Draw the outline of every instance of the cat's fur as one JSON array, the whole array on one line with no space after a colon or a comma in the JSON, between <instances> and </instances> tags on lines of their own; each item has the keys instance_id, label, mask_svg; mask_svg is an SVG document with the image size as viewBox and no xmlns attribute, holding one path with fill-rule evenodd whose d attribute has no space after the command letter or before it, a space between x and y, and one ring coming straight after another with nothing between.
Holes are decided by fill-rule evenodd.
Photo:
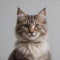
<instances>
[{"instance_id":1,"label":"cat's fur","mask_svg":"<svg viewBox=\"0 0 60 60\"><path fill-rule=\"evenodd\" d=\"M41 10L38 14L34 15L30 15L26 14L19 8L18 7L17 14L17 20L16 27L15 31L17 39L16 46L16 47L12 53L11 54L9 58L7 59L10 60L51 60L49 50L48 44L46 40L47 40L48 32L47 24L46 13L46 9L45 8Z\"/></svg>"}]
</instances>

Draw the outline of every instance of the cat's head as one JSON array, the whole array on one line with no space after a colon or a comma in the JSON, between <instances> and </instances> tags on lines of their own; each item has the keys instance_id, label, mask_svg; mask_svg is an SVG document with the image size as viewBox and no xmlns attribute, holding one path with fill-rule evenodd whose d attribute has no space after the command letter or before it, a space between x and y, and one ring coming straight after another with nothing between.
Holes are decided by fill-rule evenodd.
<instances>
[{"instance_id":1,"label":"cat's head","mask_svg":"<svg viewBox=\"0 0 60 60\"><path fill-rule=\"evenodd\" d=\"M48 31L47 26L46 12L46 8L42 9L38 14L34 15L30 15L26 14L19 8L18 7L17 13L17 17L16 30L15 30L17 38L25 38L25 39L33 41L41 37L43 38L47 33L47 29Z\"/></svg>"}]
</instances>

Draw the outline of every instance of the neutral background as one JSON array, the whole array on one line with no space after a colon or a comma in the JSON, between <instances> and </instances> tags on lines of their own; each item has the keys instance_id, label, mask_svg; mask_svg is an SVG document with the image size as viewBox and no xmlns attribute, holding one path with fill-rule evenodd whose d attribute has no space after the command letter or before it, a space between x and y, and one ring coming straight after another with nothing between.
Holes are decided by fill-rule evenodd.
<instances>
[{"instance_id":1,"label":"neutral background","mask_svg":"<svg viewBox=\"0 0 60 60\"><path fill-rule=\"evenodd\" d=\"M16 18L17 16L16 15L17 7L19 7L26 13L31 14L35 14L39 12L39 11L45 7L47 7L46 11L47 9L47 18L48 22L49 34L48 41L50 45L50 49L52 56L52 60L60 60L60 0L47 0L49 1L45 0L0 0L0 60L7 60L9 55L12 51L14 49L14 45L16 40L14 32L14 30L16 22Z\"/></svg>"}]
</instances>

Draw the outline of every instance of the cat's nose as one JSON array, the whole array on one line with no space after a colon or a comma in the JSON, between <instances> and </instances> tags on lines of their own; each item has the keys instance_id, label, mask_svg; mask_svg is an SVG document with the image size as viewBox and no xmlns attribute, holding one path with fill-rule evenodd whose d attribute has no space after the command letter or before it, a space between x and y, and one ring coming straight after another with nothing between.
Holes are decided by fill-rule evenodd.
<instances>
[{"instance_id":1,"label":"cat's nose","mask_svg":"<svg viewBox=\"0 0 60 60\"><path fill-rule=\"evenodd\" d=\"M29 29L29 32L32 36L34 32L35 31L30 31Z\"/></svg>"},{"instance_id":2,"label":"cat's nose","mask_svg":"<svg viewBox=\"0 0 60 60\"><path fill-rule=\"evenodd\" d=\"M32 34L34 33L34 27L32 27L29 29L29 33Z\"/></svg>"}]
</instances>

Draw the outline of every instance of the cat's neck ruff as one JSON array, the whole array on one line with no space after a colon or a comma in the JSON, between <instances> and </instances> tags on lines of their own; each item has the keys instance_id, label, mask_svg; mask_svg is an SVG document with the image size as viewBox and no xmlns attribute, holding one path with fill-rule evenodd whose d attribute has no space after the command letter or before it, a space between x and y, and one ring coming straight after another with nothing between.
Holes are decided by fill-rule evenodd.
<instances>
[{"instance_id":1,"label":"cat's neck ruff","mask_svg":"<svg viewBox=\"0 0 60 60\"><path fill-rule=\"evenodd\" d=\"M46 53L47 53L48 49L49 51L48 44L47 42L42 42L44 43L39 43L35 44L31 43L27 44L29 43L25 44L23 43L22 45L22 43L15 47L18 48L19 51L26 55L30 54L30 52L35 59L36 60L37 60L37 58L41 56Z\"/></svg>"}]
</instances>

